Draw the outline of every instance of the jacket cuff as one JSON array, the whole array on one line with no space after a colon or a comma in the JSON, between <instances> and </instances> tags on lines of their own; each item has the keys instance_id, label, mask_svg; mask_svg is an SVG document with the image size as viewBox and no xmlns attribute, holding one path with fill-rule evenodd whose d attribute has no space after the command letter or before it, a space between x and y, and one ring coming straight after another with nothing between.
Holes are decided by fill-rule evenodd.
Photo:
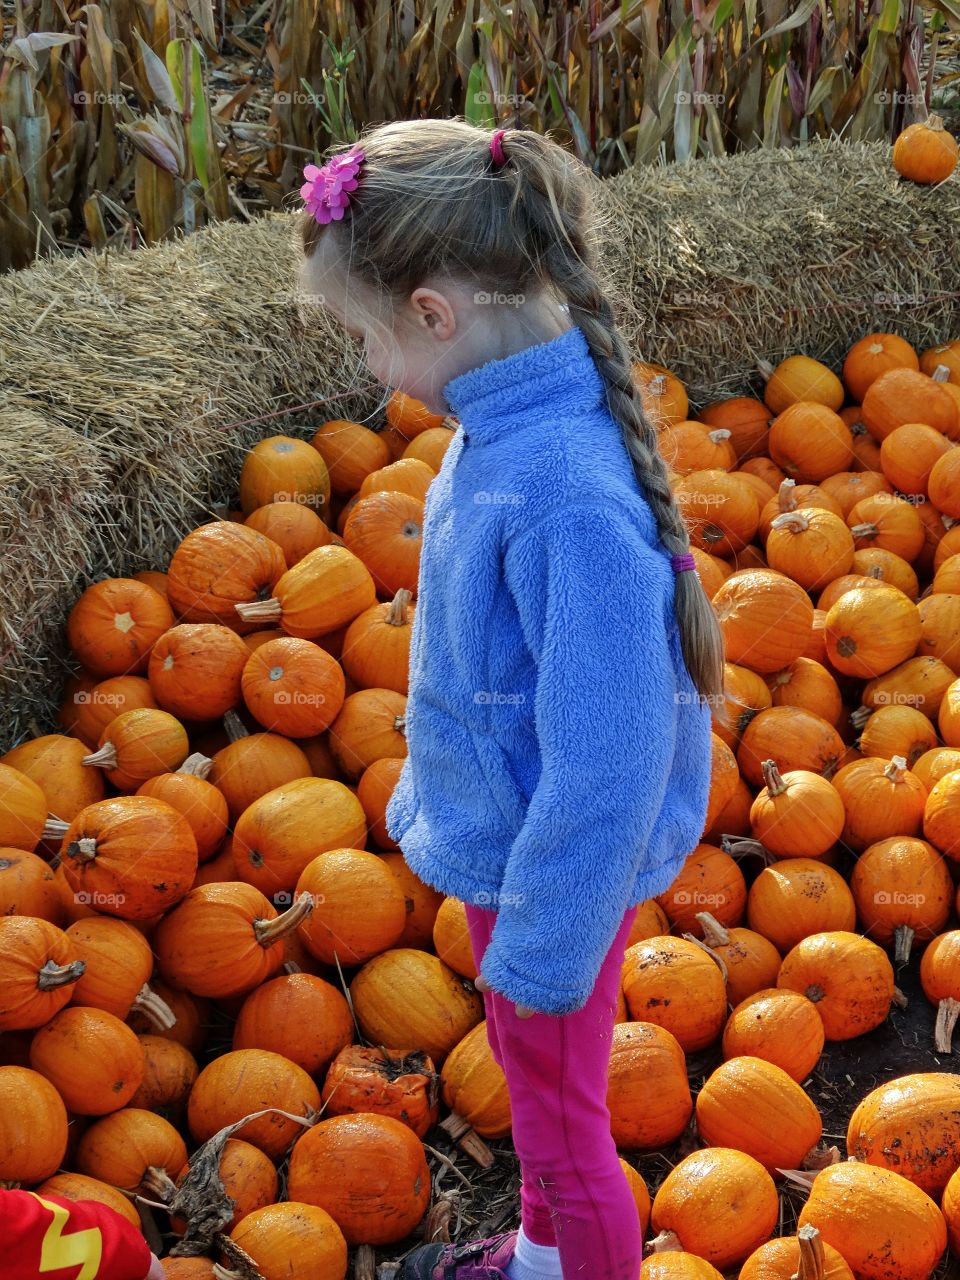
<instances>
[{"instance_id":1,"label":"jacket cuff","mask_svg":"<svg viewBox=\"0 0 960 1280\"><path fill-rule=\"evenodd\" d=\"M548 987L516 971L503 960L491 942L484 955L480 971L482 975L494 990L515 1004L525 1006L537 1012L554 1016L560 1016L578 1011L585 1005L593 987L562 989L552 986Z\"/></svg>"}]
</instances>

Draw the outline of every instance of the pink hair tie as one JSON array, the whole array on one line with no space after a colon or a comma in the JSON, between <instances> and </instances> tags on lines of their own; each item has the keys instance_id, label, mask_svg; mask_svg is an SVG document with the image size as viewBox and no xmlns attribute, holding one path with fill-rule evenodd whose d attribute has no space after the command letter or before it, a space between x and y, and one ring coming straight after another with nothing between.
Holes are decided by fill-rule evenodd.
<instances>
[{"instance_id":1,"label":"pink hair tie","mask_svg":"<svg viewBox=\"0 0 960 1280\"><path fill-rule=\"evenodd\" d=\"M683 554L671 556L671 565L675 573L690 571L696 572L697 567L695 559L691 552Z\"/></svg>"},{"instance_id":2,"label":"pink hair tie","mask_svg":"<svg viewBox=\"0 0 960 1280\"><path fill-rule=\"evenodd\" d=\"M506 157L503 150L502 143L502 139L505 133L504 129L497 129L491 136L489 147L491 157L495 166L499 168L506 164Z\"/></svg>"},{"instance_id":3,"label":"pink hair tie","mask_svg":"<svg viewBox=\"0 0 960 1280\"><path fill-rule=\"evenodd\" d=\"M349 194L358 188L358 174L364 159L364 152L359 146L355 146L346 152L336 155L322 167L307 165L304 170L305 181L300 190L306 208L321 225L342 220L350 202Z\"/></svg>"}]
</instances>

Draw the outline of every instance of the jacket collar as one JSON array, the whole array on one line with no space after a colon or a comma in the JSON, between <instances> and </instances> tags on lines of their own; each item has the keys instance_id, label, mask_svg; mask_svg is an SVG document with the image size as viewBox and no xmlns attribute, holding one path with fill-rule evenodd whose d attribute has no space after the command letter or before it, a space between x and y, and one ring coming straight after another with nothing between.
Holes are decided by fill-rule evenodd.
<instances>
[{"instance_id":1,"label":"jacket collar","mask_svg":"<svg viewBox=\"0 0 960 1280\"><path fill-rule=\"evenodd\" d=\"M592 408L604 397L604 384L590 353L586 339L579 327L575 326L554 339L532 346L506 357L490 361L451 380L443 389L452 414L460 420L464 436L476 443L484 443L526 427L546 423L552 428L562 419Z\"/></svg>"}]
</instances>

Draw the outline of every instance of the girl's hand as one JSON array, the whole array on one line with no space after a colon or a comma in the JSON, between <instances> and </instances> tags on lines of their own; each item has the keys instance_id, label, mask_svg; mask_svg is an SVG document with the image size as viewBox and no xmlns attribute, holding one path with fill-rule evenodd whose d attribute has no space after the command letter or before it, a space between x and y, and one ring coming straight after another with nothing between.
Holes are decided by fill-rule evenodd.
<instances>
[{"instance_id":1,"label":"girl's hand","mask_svg":"<svg viewBox=\"0 0 960 1280\"><path fill-rule=\"evenodd\" d=\"M514 1005L514 1010L518 1018L525 1019L533 1016L537 1011L525 1006L519 1005ZM482 992L490 993L494 990L484 978L478 976L474 983L476 989Z\"/></svg>"},{"instance_id":2,"label":"girl's hand","mask_svg":"<svg viewBox=\"0 0 960 1280\"><path fill-rule=\"evenodd\" d=\"M144 1280L166 1280L167 1273L156 1256L151 1254L151 1266Z\"/></svg>"}]
</instances>

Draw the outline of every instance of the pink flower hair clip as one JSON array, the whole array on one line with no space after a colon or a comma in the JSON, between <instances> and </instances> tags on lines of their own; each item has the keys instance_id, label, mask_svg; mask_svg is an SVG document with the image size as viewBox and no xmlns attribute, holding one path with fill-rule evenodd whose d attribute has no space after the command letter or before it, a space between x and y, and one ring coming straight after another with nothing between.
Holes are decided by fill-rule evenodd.
<instances>
[{"instance_id":1,"label":"pink flower hair clip","mask_svg":"<svg viewBox=\"0 0 960 1280\"><path fill-rule=\"evenodd\" d=\"M364 151L357 145L348 151L334 156L324 166L306 165L304 171L305 181L301 188L300 193L306 208L320 225L342 220L350 202L350 193L358 188L358 174L364 159Z\"/></svg>"}]
</instances>

